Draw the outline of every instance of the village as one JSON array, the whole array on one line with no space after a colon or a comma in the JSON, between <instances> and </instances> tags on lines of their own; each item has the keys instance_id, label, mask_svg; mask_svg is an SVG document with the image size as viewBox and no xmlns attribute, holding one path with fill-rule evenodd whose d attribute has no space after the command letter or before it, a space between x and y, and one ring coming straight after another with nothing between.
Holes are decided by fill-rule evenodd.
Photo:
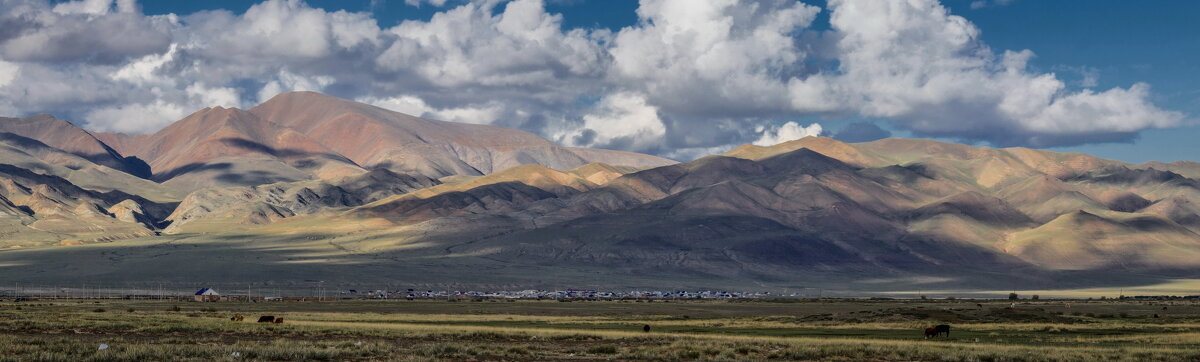
<instances>
[{"instance_id":1,"label":"village","mask_svg":"<svg viewBox=\"0 0 1200 362\"><path fill-rule=\"evenodd\" d=\"M242 301L314 301L350 299L482 299L565 300L609 300L636 299L647 300L698 299L710 300L721 299L754 299L800 297L807 296L798 293L784 294L765 292L693 291L606 291L575 289L557 290L487 291L436 291L430 290L420 291L412 289L400 290L361 290L353 289L337 291L322 290L311 296L254 295L243 293L222 294L214 288L201 288L195 292L192 299L199 302Z\"/></svg>"}]
</instances>

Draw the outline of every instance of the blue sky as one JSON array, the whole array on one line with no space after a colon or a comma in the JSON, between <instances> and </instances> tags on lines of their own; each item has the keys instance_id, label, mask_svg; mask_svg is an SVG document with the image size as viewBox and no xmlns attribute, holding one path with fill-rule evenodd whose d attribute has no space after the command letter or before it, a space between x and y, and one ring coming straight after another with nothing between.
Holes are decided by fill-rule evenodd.
<instances>
[{"instance_id":1,"label":"blue sky","mask_svg":"<svg viewBox=\"0 0 1200 362\"><path fill-rule=\"evenodd\" d=\"M488 84L465 81L444 85L437 79L373 85L370 89L355 87L356 75L322 68L327 60L286 64L287 74L265 73L261 80L239 67L240 75L206 79L210 87L233 90L235 106L253 105L258 93L308 87L339 96L422 112L428 117L448 118L487 114L485 122L526 129L563 143L655 153L685 159L745 142L781 140L813 130L797 127L819 122L825 134L834 134L851 124L867 122L881 127L893 135L931 137L983 145L1021 145L1087 153L1131 162L1195 159L1200 128L1189 126L1200 114L1200 40L1195 31L1200 15L1200 2L1156 0L1141 1L947 0L939 4L979 29L978 43L961 49L989 48L995 57L980 69L999 68L1005 51L1032 51L1019 81L1032 86L1037 78L1048 74L1065 84L1059 95L1131 90L1143 83L1150 86L1148 93L1111 93L1111 99L1138 98L1136 102L1111 106L1113 110L1143 107L1130 117L1141 118L1138 125L1088 124L1091 120L1034 115L1024 120L979 104L979 99L900 100L910 103L893 110L896 97L929 89L892 94L853 92L845 99L870 98L866 105L797 104L795 100L764 101L756 108L752 106L776 88L798 92L788 77L810 78L816 70L799 65L779 66L780 60L797 54L827 70L844 63L846 54L822 56L820 47L836 39L831 28L831 7L823 1L805 1L819 9L814 18L795 17L806 24L776 30L797 40L793 54L746 55L757 62L730 77L748 74L751 82L764 75L780 78L761 86L764 94L738 98L721 91L703 92L692 89L723 84L712 80L681 81L657 77L656 73L679 75L699 74L669 64L655 72L575 71L581 64L540 60L496 70L501 74L475 74L510 79L515 69L522 71L538 66L567 69L552 77L554 84L530 90L525 94L562 94L564 89L580 90L561 99L544 96L520 97L515 85L492 88ZM653 26L639 20L636 0L547 0L539 14L563 14L557 40L570 41L569 29L586 29L585 39L620 63L621 47L656 37ZM309 0L299 7L366 14L384 32L406 20L426 23L434 16L472 3L450 0L440 7L426 1L415 7L398 0ZM186 24L249 21L246 11L260 2L159 0L140 2L145 17L224 9L236 18L182 17ZM132 131L104 121L110 113L65 109L54 113L74 116L105 130ZM749 14L748 22L794 7L790 1L770 0L762 2L767 14ZM979 96L1015 98L1024 92L1019 85ZM54 107L32 103L10 106L18 111L56 111ZM412 76L403 66L391 73L362 75L371 79ZM658 118L648 122L633 116L646 106L657 110ZM850 83L876 73L843 74L835 81ZM954 119L971 119L980 108L984 111L971 127L955 124ZM554 49L545 54L568 58L588 55ZM636 69L647 64L603 64L606 69ZM124 62L148 54L167 54L160 43L156 49L129 56ZM1000 82L1002 70L989 70L981 79ZM679 14L651 14L656 23L666 23ZM41 65L67 73L61 60ZM901 50L884 49L890 55L921 57ZM615 34L628 27L638 31L622 39ZM504 3L488 9L498 17L506 9ZM205 38L204 30L189 29L192 38ZM934 102L933 111L921 111L921 102ZM747 39L726 39L728 44L747 45ZM200 100L175 101L184 109ZM911 21L944 21L931 15ZM1089 105L1101 101L1098 97L1081 100ZM702 132L689 125L713 125ZM202 59L204 48L189 51ZM970 57L943 61L981 61ZM117 114L132 107L113 106ZM471 64L480 68L492 68L492 64ZM181 39L170 40L182 50ZM348 51L330 57L356 55ZM1046 96L1055 102L1066 96ZM924 77L937 76L924 68ZM382 47L370 56L382 56ZM880 67L864 63L860 68Z\"/></svg>"}]
</instances>

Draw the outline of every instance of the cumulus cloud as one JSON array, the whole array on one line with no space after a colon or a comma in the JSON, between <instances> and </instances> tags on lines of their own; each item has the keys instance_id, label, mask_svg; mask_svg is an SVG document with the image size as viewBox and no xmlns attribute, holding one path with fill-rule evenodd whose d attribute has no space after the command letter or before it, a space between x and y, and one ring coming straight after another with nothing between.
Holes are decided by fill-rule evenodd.
<instances>
[{"instance_id":1,"label":"cumulus cloud","mask_svg":"<svg viewBox=\"0 0 1200 362\"><path fill-rule=\"evenodd\" d=\"M18 64L4 61L0 59L0 88L1 88L9 84L16 78L20 71L20 68Z\"/></svg>"},{"instance_id":2,"label":"cumulus cloud","mask_svg":"<svg viewBox=\"0 0 1200 362\"><path fill-rule=\"evenodd\" d=\"M758 126L755 131L762 135L752 143L761 146L768 146L812 136L821 136L823 132L823 127L819 124L814 123L808 126L802 126L795 121L790 121L780 126L774 127Z\"/></svg>"},{"instance_id":3,"label":"cumulus cloud","mask_svg":"<svg viewBox=\"0 0 1200 362\"><path fill-rule=\"evenodd\" d=\"M793 102L797 109L816 111L844 109L868 116L891 118L897 126L911 130L917 135L945 137L988 142L998 145L1058 146L1129 138L1138 130L1177 125L1183 118L1182 114L1159 109L1150 102L1148 87L1142 84L1098 92L1087 90L1072 93L1054 74L1042 74L1029 71L1026 64L1033 55L1031 51L1007 51L998 56L979 40L979 30L964 18L952 14L935 0L884 1L834 0L829 2L832 26L839 37L836 57L840 62L839 70L791 81Z\"/></svg>"},{"instance_id":4,"label":"cumulus cloud","mask_svg":"<svg viewBox=\"0 0 1200 362\"><path fill-rule=\"evenodd\" d=\"M152 132L197 109L215 105L248 107L286 91L313 90L422 117L520 128L569 145L623 149L687 159L746 143L776 143L822 132L821 125L773 124L772 120L809 116L829 118L869 117L917 135L945 137L1003 145L1052 146L1131 139L1141 130L1179 125L1185 115L1155 107L1148 84L1095 90L1098 74L1092 69L1070 87L1054 73L1036 72L1026 65L1035 55L1028 50L994 51L980 40L980 29L934 0L830 0L824 9L793 0L642 0L636 12L638 23L621 29L563 28L563 15L548 12L542 0L488 0L449 4L443 0L409 0L408 5L440 7L428 20L409 20L384 29L370 13L317 9L301 0L263 0L240 14L223 10L174 15L144 16L135 0L82 0L52 4L44 0L0 1L0 112L15 116L46 111L102 131ZM867 139L888 132L852 124L837 134L842 139ZM819 12L828 11L832 30L812 30L811 25ZM1001 5L1008 1L992 0L982 5Z\"/></svg>"},{"instance_id":5,"label":"cumulus cloud","mask_svg":"<svg viewBox=\"0 0 1200 362\"><path fill-rule=\"evenodd\" d=\"M657 108L648 104L644 95L633 93L614 93L602 99L591 113L584 115L582 127L571 132L558 135L560 142L576 146L613 148L640 151L657 151L666 132L666 128L659 116Z\"/></svg>"},{"instance_id":6,"label":"cumulus cloud","mask_svg":"<svg viewBox=\"0 0 1200 362\"><path fill-rule=\"evenodd\" d=\"M789 109L786 79L780 75L795 72L806 55L797 45L794 33L809 26L820 9L794 0L751 1L725 0L700 2L688 0L646 0L637 11L640 20L639 25L622 29L616 34L611 50L613 64L610 76L625 87L637 89L649 95L651 101L673 115L710 115L744 117L758 117L767 112Z\"/></svg>"}]
</instances>

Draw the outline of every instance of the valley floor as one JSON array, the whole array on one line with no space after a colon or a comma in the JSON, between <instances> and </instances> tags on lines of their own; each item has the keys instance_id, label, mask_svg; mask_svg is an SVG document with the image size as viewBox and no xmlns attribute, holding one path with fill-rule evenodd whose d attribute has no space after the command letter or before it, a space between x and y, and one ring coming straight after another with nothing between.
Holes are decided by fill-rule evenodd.
<instances>
[{"instance_id":1,"label":"valley floor","mask_svg":"<svg viewBox=\"0 0 1200 362\"><path fill-rule=\"evenodd\" d=\"M449 301L354 301L242 303L104 299L47 299L0 302L0 360L350 360L850 360L991 361L1200 360L1200 304L1188 302L1022 301L1013 306L1009 301L799 300L786 302L748 301L606 301L586 302L471 300ZM936 324L951 324L951 336L924 340L921 331ZM261 314L284 318L284 323L254 323ZM234 315L246 316L243 322L230 321Z\"/></svg>"}]
</instances>

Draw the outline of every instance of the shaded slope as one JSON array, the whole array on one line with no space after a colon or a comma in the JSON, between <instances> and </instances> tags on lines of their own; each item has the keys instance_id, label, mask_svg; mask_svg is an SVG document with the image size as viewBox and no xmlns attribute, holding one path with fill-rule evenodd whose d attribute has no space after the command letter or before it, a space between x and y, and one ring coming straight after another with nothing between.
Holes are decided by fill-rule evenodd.
<instances>
[{"instance_id":1,"label":"shaded slope","mask_svg":"<svg viewBox=\"0 0 1200 362\"><path fill-rule=\"evenodd\" d=\"M195 192L185 198L167 219L173 223L165 232L172 233L205 231L210 232L256 224L268 224L295 216L337 211L366 204L396 195L403 194L438 184L436 180L421 176L401 175L383 169L335 180L321 180L242 187L210 188Z\"/></svg>"},{"instance_id":2,"label":"shaded slope","mask_svg":"<svg viewBox=\"0 0 1200 362\"><path fill-rule=\"evenodd\" d=\"M10 133L36 140L50 146L81 157L96 164L105 166L131 174L138 177L150 178L150 168L141 160L121 154L89 132L70 123L45 114L39 114L28 118L12 118L0 117L0 132Z\"/></svg>"},{"instance_id":3,"label":"shaded slope","mask_svg":"<svg viewBox=\"0 0 1200 362\"><path fill-rule=\"evenodd\" d=\"M74 184L86 189L103 192L117 190L125 193L137 195L160 202L178 201L184 196L183 192L104 166L98 165L78 156L49 146L39 141L9 133L0 133L0 163L11 165L41 174L61 177Z\"/></svg>"}]
</instances>

